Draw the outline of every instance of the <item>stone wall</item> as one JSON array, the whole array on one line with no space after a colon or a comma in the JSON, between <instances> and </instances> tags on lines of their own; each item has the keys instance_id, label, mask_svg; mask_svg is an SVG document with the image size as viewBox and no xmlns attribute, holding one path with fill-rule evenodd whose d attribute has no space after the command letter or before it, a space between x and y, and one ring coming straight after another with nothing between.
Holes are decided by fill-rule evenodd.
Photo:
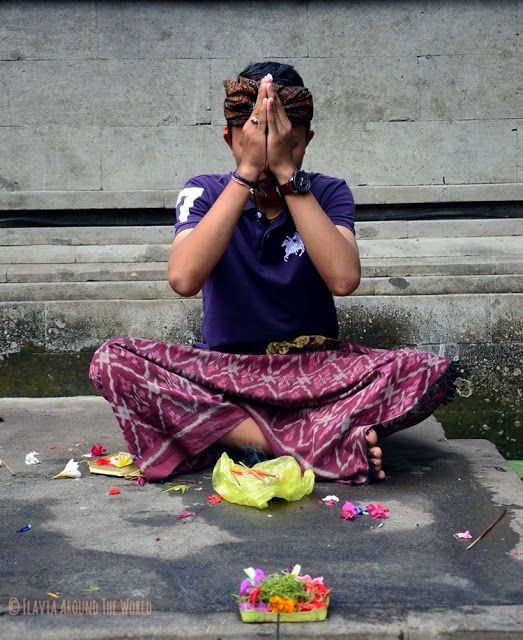
<instances>
[{"instance_id":1,"label":"stone wall","mask_svg":"<svg viewBox=\"0 0 523 640\"><path fill-rule=\"evenodd\" d=\"M510 1L357 1L349 2L284 0L277 2L56 2L2 2L0 13L0 209L67 209L171 206L181 185L193 173L229 170L232 159L221 138L223 79L234 76L246 63L261 59L277 59L295 64L316 98L315 138L309 149L305 167L342 176L353 186L359 203L522 199L522 136L517 137L522 111L521 3Z\"/></svg>"}]
</instances>

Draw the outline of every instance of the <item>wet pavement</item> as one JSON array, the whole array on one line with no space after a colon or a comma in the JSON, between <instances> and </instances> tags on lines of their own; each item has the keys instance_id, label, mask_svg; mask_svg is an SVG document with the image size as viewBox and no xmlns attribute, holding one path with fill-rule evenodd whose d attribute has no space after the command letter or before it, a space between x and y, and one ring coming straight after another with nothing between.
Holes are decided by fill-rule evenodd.
<instances>
[{"instance_id":1,"label":"wet pavement","mask_svg":"<svg viewBox=\"0 0 523 640\"><path fill-rule=\"evenodd\" d=\"M298 502L272 501L264 511L229 503L209 504L212 469L176 478L193 486L186 494L162 492L165 486L149 484L140 487L125 479L89 474L86 464L81 464L82 478L52 480L71 457L79 461L95 442L102 442L111 452L126 448L108 405L101 398L0 399L0 456L17 475L12 476L5 466L0 467L1 565L0 638L41 638L227 638L276 637L275 625L242 625L233 602L246 566L256 566L272 572L300 562L304 573L323 575L332 592L329 619L324 623L281 625L280 638L523 638L523 484L491 443L484 440L448 440L434 418L383 442L388 480L356 488L336 483L316 483L313 493ZM390 510L389 520L375 521L364 515L350 522L339 518L339 507L319 503L329 493L357 504L384 503ZM466 551L467 541L454 539L454 532L469 530L474 538L506 508L505 518L471 550ZM43 463L29 466L24 463L26 453L37 450ZM190 519L175 518L184 509L195 513ZM120 495L107 495L112 486L121 489ZM29 532L18 531L26 523L32 524Z\"/></svg>"}]
</instances>

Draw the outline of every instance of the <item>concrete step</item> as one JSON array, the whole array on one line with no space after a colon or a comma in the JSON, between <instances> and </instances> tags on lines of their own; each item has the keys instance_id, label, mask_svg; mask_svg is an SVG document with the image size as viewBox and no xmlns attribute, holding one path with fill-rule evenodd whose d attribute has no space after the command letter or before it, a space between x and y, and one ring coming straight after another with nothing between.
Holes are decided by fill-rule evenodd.
<instances>
[{"instance_id":1,"label":"concrete step","mask_svg":"<svg viewBox=\"0 0 523 640\"><path fill-rule=\"evenodd\" d=\"M416 238L360 240L359 245L361 258L417 258L438 257L461 258L465 256L478 256L482 258L489 256L514 256L520 258L523 254L523 239L519 236L491 236L493 237L443 238L436 237ZM169 260L170 244L149 244L58 246L60 245L28 245L6 246L1 247L0 264L6 265L15 264L89 263L160 262Z\"/></svg>"},{"instance_id":2,"label":"concrete step","mask_svg":"<svg viewBox=\"0 0 523 640\"><path fill-rule=\"evenodd\" d=\"M164 273L162 279L131 281L120 281L110 280L106 282L29 282L3 283L0 289L0 302L16 301L89 300L137 300L172 299L180 297L169 287ZM523 274L515 275L467 275L445 276L424 276L363 278L359 287L352 295L357 296L379 295L384 296L397 296L490 293L523 293Z\"/></svg>"},{"instance_id":3,"label":"concrete step","mask_svg":"<svg viewBox=\"0 0 523 640\"><path fill-rule=\"evenodd\" d=\"M173 226L153 226L71 227L0 228L0 246L28 246L52 244L60 246L122 244L168 244L172 241ZM462 220L444 220L357 222L356 229L358 237L363 240L374 239L445 237L452 238L505 236L523 235L523 219L466 219Z\"/></svg>"},{"instance_id":4,"label":"concrete step","mask_svg":"<svg viewBox=\"0 0 523 640\"><path fill-rule=\"evenodd\" d=\"M158 281L166 281L167 265L165 261L155 262L92 263L40 263L0 265L0 282L15 283L59 282ZM469 256L451 258L438 256L433 257L401 258L362 258L362 272L364 278L402 278L416 276L446 276L501 275L523 274L523 255L506 257L488 256Z\"/></svg>"}]
</instances>

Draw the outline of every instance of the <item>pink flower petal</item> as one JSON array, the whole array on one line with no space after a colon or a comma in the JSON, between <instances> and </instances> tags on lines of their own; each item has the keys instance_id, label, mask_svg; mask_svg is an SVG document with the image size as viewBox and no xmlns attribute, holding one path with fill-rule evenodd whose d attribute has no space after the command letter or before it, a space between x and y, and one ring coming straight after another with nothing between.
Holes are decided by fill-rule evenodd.
<instances>
[{"instance_id":1,"label":"pink flower petal","mask_svg":"<svg viewBox=\"0 0 523 640\"><path fill-rule=\"evenodd\" d=\"M176 515L176 519L178 520L192 517L195 514L192 512L186 511L182 511L182 512Z\"/></svg>"},{"instance_id":2,"label":"pink flower petal","mask_svg":"<svg viewBox=\"0 0 523 640\"><path fill-rule=\"evenodd\" d=\"M340 512L340 517L345 520L350 520L354 518L357 514L357 510L355 505L349 501L346 501L343 506Z\"/></svg>"},{"instance_id":3,"label":"pink flower petal","mask_svg":"<svg viewBox=\"0 0 523 640\"><path fill-rule=\"evenodd\" d=\"M469 530L467 530L463 532L458 532L454 534L454 537L457 539L470 539L473 537L472 536Z\"/></svg>"},{"instance_id":4,"label":"pink flower petal","mask_svg":"<svg viewBox=\"0 0 523 640\"><path fill-rule=\"evenodd\" d=\"M378 503L369 503L366 507L371 518L375 520L378 519L385 519L389 517L389 509L385 505Z\"/></svg>"}]
</instances>

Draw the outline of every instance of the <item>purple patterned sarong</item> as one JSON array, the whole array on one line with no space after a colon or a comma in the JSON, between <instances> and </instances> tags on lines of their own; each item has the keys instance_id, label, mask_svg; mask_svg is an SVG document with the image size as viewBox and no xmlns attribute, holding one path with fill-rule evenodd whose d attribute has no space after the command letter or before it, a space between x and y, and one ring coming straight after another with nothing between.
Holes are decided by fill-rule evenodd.
<instances>
[{"instance_id":1,"label":"purple patterned sarong","mask_svg":"<svg viewBox=\"0 0 523 640\"><path fill-rule=\"evenodd\" d=\"M369 473L366 433L373 427L380 438L417 423L428 417L453 389L454 367L448 360L435 354L412 349L382 350L342 341L336 349L279 355L242 355L216 352L143 339L117 338L105 342L94 355L90 370L91 381L110 403L133 459L149 481L163 480L172 474L199 469L214 462L224 449L218 440L249 416L257 422L276 456L292 455L303 468L311 468L320 480L344 479L359 485L367 480Z\"/></svg>"}]
</instances>

